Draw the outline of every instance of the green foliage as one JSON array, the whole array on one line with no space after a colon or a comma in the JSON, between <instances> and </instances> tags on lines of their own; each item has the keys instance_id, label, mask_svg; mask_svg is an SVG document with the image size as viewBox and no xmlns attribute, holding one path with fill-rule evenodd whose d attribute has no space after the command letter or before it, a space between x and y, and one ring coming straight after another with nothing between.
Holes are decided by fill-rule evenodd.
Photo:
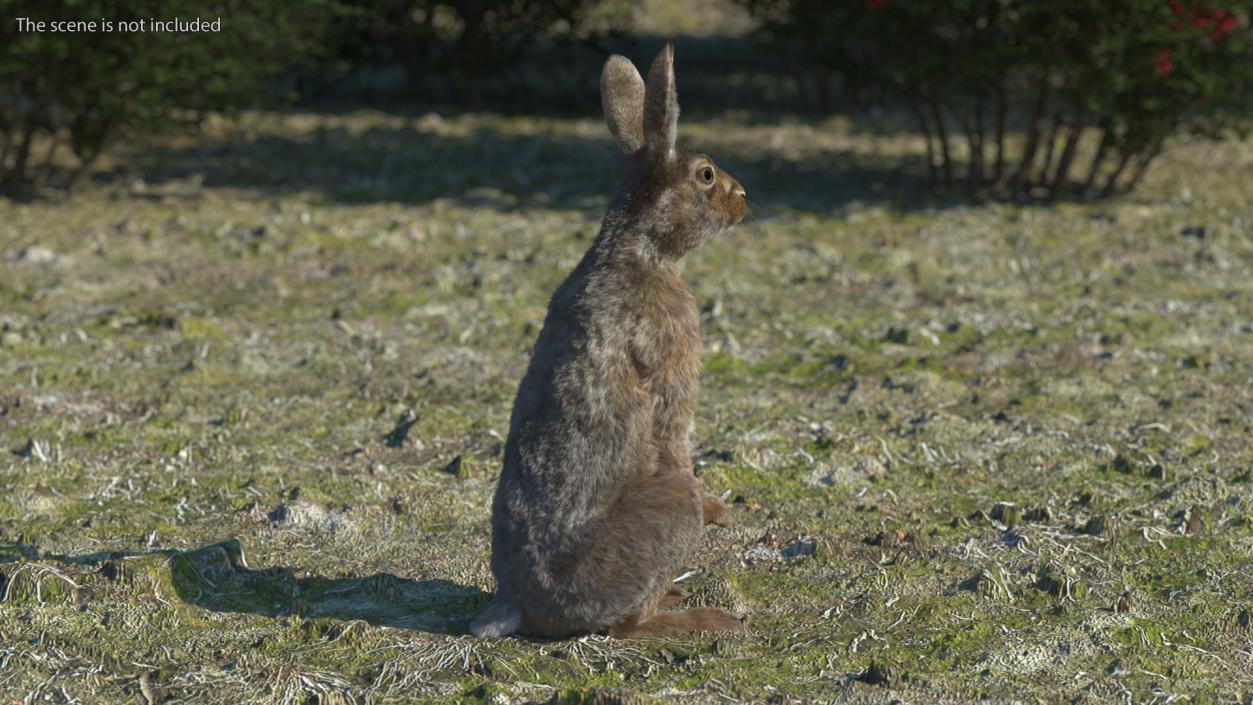
<instances>
[{"instance_id":1,"label":"green foliage","mask_svg":"<svg viewBox=\"0 0 1253 705\"><path fill-rule=\"evenodd\" d=\"M0 46L0 185L16 192L41 186L49 179L58 148L67 144L81 164L72 184L81 177L108 143L129 136L168 130L197 123L206 112L234 109L261 99L275 74L317 53L318 39L338 6L330 0L253 3L240 0L137 0L65 0L43 3L20 0L0 0L0 16L5 18L5 40ZM219 31L188 32L151 30L151 20L175 20L221 20ZM95 31L53 31L53 22L76 20L97 22ZM17 17L46 22L45 31L19 31ZM144 30L122 31L120 23L144 21ZM32 178L36 144L41 142L42 163ZM106 32L105 21L115 23Z\"/></svg>"},{"instance_id":2,"label":"green foliage","mask_svg":"<svg viewBox=\"0 0 1253 705\"><path fill-rule=\"evenodd\" d=\"M0 0L0 15L5 21L5 40L0 47L0 188L19 193L42 189L54 174L57 153L71 151L80 165L66 183L70 189L83 178L105 145L139 135L196 125L206 113L228 111L276 97L277 77L308 76L305 67L318 72L374 64L401 63L416 86L431 75L446 76L463 98L472 98L474 81L507 68L541 37L571 29L582 12L600 0L521 1L509 0L463 0L437 3L426 0L319 0L252 3L243 0L173 1L67 0L45 3L28 0ZM176 19L222 20L218 30L205 32L121 31L119 23ZM51 22L78 20L98 23L94 31L52 31ZM44 32L19 27L17 17L50 23ZM105 21L114 23L112 32L102 27Z\"/></svg>"},{"instance_id":3,"label":"green foliage","mask_svg":"<svg viewBox=\"0 0 1253 705\"><path fill-rule=\"evenodd\" d=\"M329 39L337 45L337 54L351 64L362 61L397 62L403 65L411 83L417 84L433 73L449 76L464 97L473 96L472 81L503 70L534 46L539 37L571 30L586 11L599 4L601 0L555 0L547 3L530 0L455 0L439 2L431 0L347 0L346 11L339 18L339 31Z\"/></svg>"},{"instance_id":4,"label":"green foliage","mask_svg":"<svg viewBox=\"0 0 1253 705\"><path fill-rule=\"evenodd\" d=\"M1078 0L1061 4L1044 0L955 0L943 4L919 0L848 0L832 3L815 0L741 0L764 24L764 35L775 45L804 57L810 65L837 72L854 92L870 88L893 94L908 106L926 137L932 179L953 186L958 142L964 137L967 167L966 184L972 190L991 184L1014 192L1055 197L1068 188L1106 195L1135 187L1166 138L1183 131L1214 138L1247 124L1249 88L1253 83L1253 42L1248 28L1253 2L1234 0L1218 6L1179 0ZM1013 120L1022 119L1025 139L1012 156L1005 142ZM1081 152L1091 160L1077 184L1070 177Z\"/></svg>"}]
</instances>

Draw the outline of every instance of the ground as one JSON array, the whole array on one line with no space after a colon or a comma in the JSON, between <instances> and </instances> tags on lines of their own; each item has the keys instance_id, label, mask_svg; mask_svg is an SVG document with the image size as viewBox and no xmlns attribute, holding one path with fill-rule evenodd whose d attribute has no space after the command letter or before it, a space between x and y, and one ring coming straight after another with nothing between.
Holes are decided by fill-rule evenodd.
<instances>
[{"instance_id":1,"label":"ground","mask_svg":"<svg viewBox=\"0 0 1253 705\"><path fill-rule=\"evenodd\" d=\"M467 620L490 599L489 508L513 395L551 292L589 244L617 177L616 152L599 120L362 112L247 115L240 123L214 122L202 138L163 138L112 153L83 194L0 205L0 702L572 702L1249 702L1253 697L1253 237L1253 143L1175 143L1135 195L1114 201L1027 205L932 196L908 176L923 148L917 136L868 119L822 121L684 120L682 143L710 154L747 187L754 217L685 258L684 272L703 310L705 376L693 442L699 480L733 506L735 527L711 529L683 581L691 603L723 606L746 616L746 634L617 641L597 636L556 642L468 637Z\"/></svg>"}]
</instances>

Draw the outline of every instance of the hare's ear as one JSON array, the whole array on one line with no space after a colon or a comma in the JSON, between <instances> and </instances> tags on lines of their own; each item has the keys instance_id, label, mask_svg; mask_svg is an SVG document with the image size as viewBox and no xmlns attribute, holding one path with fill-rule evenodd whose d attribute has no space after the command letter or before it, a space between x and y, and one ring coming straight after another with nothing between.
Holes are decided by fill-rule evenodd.
<instances>
[{"instance_id":1,"label":"hare's ear","mask_svg":"<svg viewBox=\"0 0 1253 705\"><path fill-rule=\"evenodd\" d=\"M644 119L644 138L649 149L667 157L672 156L676 150L677 122L679 113L673 59L673 45L668 41L654 60L649 70L645 96Z\"/></svg>"},{"instance_id":2,"label":"hare's ear","mask_svg":"<svg viewBox=\"0 0 1253 705\"><path fill-rule=\"evenodd\" d=\"M643 80L631 61L620 55L612 55L603 68L600 86L603 109L608 126L617 141L624 155L633 154L643 146L643 115L645 88Z\"/></svg>"}]
</instances>

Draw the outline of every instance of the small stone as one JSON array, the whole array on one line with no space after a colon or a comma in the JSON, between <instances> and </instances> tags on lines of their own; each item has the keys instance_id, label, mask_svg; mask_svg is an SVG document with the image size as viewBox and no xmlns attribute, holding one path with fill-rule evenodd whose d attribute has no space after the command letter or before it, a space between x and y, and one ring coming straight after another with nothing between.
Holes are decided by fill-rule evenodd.
<instances>
[{"instance_id":1,"label":"small stone","mask_svg":"<svg viewBox=\"0 0 1253 705\"><path fill-rule=\"evenodd\" d=\"M19 252L17 259L21 262L35 264L50 263L55 261L58 257L55 253L48 249L38 245L34 245L25 248Z\"/></svg>"},{"instance_id":2,"label":"small stone","mask_svg":"<svg viewBox=\"0 0 1253 705\"><path fill-rule=\"evenodd\" d=\"M806 557L814 554L817 549L817 539L810 537L803 537L796 540L781 550L781 555L787 559L794 560Z\"/></svg>"}]
</instances>

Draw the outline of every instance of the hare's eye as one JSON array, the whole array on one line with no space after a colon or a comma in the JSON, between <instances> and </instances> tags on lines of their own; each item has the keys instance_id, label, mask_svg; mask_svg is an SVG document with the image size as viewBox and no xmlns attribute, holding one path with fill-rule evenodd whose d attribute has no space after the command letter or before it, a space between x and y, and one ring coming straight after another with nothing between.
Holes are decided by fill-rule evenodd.
<instances>
[{"instance_id":1,"label":"hare's eye","mask_svg":"<svg viewBox=\"0 0 1253 705\"><path fill-rule=\"evenodd\" d=\"M710 184L713 183L715 174L714 170L711 166L705 165L698 172L699 177L702 182L706 184Z\"/></svg>"}]
</instances>

